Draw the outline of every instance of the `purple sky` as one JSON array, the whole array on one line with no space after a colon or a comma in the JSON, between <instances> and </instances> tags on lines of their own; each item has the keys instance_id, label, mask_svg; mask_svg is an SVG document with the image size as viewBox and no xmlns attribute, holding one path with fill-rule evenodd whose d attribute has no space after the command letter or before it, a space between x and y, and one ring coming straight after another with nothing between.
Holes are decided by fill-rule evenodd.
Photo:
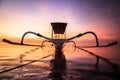
<instances>
[{"instance_id":1,"label":"purple sky","mask_svg":"<svg viewBox=\"0 0 120 80\"><path fill-rule=\"evenodd\" d=\"M50 37L51 30L50 25L51 22L66 22L68 23L67 30L68 37L73 36L79 33L89 31L93 31L97 33L100 38L105 38L116 39L120 39L120 33L119 29L120 25L120 0L0 0L0 36L5 36L9 34L9 36L21 36L24 32L29 31L33 31L38 32L49 37Z\"/></svg>"}]
</instances>

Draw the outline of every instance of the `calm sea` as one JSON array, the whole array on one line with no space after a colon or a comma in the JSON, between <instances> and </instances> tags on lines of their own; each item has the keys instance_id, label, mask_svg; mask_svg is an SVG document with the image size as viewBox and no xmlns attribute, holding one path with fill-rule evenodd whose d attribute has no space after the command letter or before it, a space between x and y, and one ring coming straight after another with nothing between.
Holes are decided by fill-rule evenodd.
<instances>
[{"instance_id":1,"label":"calm sea","mask_svg":"<svg viewBox=\"0 0 120 80\"><path fill-rule=\"evenodd\" d=\"M53 56L48 56L49 54L54 54L54 47L52 47L49 45L43 48L37 47L24 46L20 46L12 45L4 43L0 43L0 80L119 80L119 67L116 71L115 67L108 63L102 60L99 61L99 65L97 66L95 66L96 62L96 57L95 57L84 51L76 48L76 49L72 46L68 44L68 45L65 46L63 50L65 57L66 61L62 68L55 70L57 69L53 69L53 65L52 67L51 64L50 60L53 59ZM120 66L120 45L115 45L115 46L100 48L83 48L91 52L102 57L108 61L119 66ZM31 62L30 64L16 68L15 67L18 66ZM43 58L46 56L47 56L49 57ZM16 69L14 69L11 68L15 68ZM34 61L37 60L39 61ZM32 62L33 61L35 62Z\"/></svg>"}]
</instances>

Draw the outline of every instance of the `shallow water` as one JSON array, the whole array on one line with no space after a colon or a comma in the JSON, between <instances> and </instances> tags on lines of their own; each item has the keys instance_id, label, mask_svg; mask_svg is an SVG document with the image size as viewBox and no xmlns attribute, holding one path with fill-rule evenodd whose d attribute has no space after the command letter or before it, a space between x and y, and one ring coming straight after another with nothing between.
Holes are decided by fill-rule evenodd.
<instances>
[{"instance_id":1,"label":"shallow water","mask_svg":"<svg viewBox=\"0 0 120 80\"><path fill-rule=\"evenodd\" d=\"M120 75L119 69L114 68L114 67L107 63L101 60L98 66L95 66L96 62L96 57L93 56L79 49L75 49L75 51L74 52L74 48L68 45L63 49L66 61L62 60L61 61L57 60L59 63L55 64L50 61L54 59L54 57L52 55L46 58L42 59L43 57L54 53L54 48L50 46L47 47L42 49L38 47L19 46L2 43L0 45L0 72L5 71L7 72L0 73L0 80L118 80L120 79L119 75ZM116 45L118 46L114 46L106 48L95 48L89 49L85 48L85 49L90 51L105 58L110 59L108 60L118 65L119 68L120 64L120 61L119 63L120 57L120 45ZM6 70L31 62L30 64L13 69L9 71ZM57 64L57 68L53 68L56 66ZM38 61L35 61L36 60ZM33 61L35 62L32 62Z\"/></svg>"}]
</instances>

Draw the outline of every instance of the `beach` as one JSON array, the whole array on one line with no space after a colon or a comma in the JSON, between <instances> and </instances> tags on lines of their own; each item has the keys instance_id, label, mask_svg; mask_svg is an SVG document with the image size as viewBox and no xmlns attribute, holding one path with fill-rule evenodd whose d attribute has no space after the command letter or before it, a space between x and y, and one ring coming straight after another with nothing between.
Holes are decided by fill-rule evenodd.
<instances>
[{"instance_id":1,"label":"beach","mask_svg":"<svg viewBox=\"0 0 120 80\"><path fill-rule=\"evenodd\" d=\"M79 49L75 49L74 51L73 47L67 46L65 47L64 52L65 60L61 60L60 63L55 64L51 62L54 60L53 56L54 52L53 48L49 47L48 47L45 49L43 49L39 47L21 46L12 45L4 43L1 43L0 46L0 80L118 80L120 79L119 74L120 76L120 69L119 71L120 61L119 63L120 57L119 55L120 51L120 45L108 47L106 48L84 48L98 55L108 59L111 62L118 65L118 68L114 67L111 65L102 60L100 60L98 65L96 67L96 57L93 56ZM58 66L58 68L54 68L57 64ZM24 66L19 66L22 65ZM17 67L18 66L20 67ZM10 69L12 70L9 70Z\"/></svg>"}]
</instances>

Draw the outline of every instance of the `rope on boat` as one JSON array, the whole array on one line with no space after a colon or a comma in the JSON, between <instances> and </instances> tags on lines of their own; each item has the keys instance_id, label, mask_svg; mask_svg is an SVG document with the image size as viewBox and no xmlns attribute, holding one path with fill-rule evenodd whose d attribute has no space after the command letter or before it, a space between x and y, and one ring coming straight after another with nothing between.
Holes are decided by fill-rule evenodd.
<instances>
[{"instance_id":1,"label":"rope on boat","mask_svg":"<svg viewBox=\"0 0 120 80\"><path fill-rule=\"evenodd\" d=\"M75 47L82 50L96 57L97 58L97 62L96 65L97 67L99 63L99 59L103 60L104 61L109 64L116 69L118 69L118 65L109 61L108 59L95 54L94 53L82 48L78 47Z\"/></svg>"},{"instance_id":2,"label":"rope on boat","mask_svg":"<svg viewBox=\"0 0 120 80\"><path fill-rule=\"evenodd\" d=\"M10 71L11 71L18 68L22 67L27 65L38 61L42 59L44 59L54 54L50 54L48 55L43 57L37 60L34 60L30 62L17 66L6 70L0 72L0 74Z\"/></svg>"}]
</instances>

